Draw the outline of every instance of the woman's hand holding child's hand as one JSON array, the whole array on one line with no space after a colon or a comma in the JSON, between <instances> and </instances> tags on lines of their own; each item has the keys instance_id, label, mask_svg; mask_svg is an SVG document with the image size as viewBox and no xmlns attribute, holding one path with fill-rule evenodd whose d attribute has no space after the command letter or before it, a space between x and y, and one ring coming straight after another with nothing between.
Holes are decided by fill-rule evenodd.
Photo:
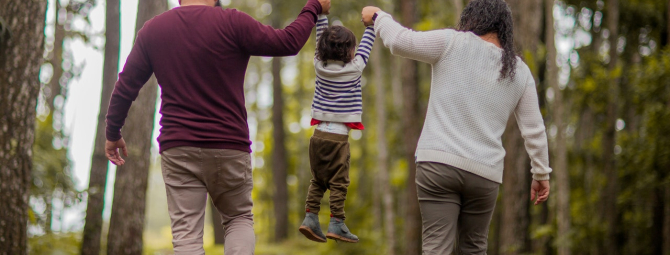
<instances>
[{"instance_id":1,"label":"woman's hand holding child's hand","mask_svg":"<svg viewBox=\"0 0 670 255\"><path fill-rule=\"evenodd\" d=\"M365 26L369 26L374 25L374 22L373 17L376 12L381 11L381 9L377 7L372 6L368 6L362 9L362 22L363 22Z\"/></svg>"}]
</instances>

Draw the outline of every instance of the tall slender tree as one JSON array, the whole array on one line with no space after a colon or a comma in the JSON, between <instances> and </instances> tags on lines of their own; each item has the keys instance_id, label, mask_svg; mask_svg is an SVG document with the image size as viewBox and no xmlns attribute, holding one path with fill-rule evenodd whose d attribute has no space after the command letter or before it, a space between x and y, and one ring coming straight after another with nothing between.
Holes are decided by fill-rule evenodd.
<instances>
[{"instance_id":1,"label":"tall slender tree","mask_svg":"<svg viewBox=\"0 0 670 255\"><path fill-rule=\"evenodd\" d=\"M501 207L500 236L500 254L518 254L527 252L531 249L529 230L530 221L528 197L530 180L529 167L529 159L524 147L524 142L514 117L510 117L503 139L503 144L507 153L504 160L504 169L505 173L503 177ZM542 26L542 0L511 0L507 1L512 11L514 26L514 39L516 47L526 63L530 67L533 74L537 74L536 68L538 59L537 52ZM538 81L535 75L537 85Z\"/></svg>"},{"instance_id":2,"label":"tall slender tree","mask_svg":"<svg viewBox=\"0 0 670 255\"><path fill-rule=\"evenodd\" d=\"M287 174L288 164L286 144L285 140L286 134L284 127L284 105L281 74L282 67L281 58L276 57L272 59L273 93L272 119L273 127L273 140L272 167L274 190L273 196L275 225L274 228L274 242L282 242L288 238L288 201ZM273 0L272 26L276 28L281 27L280 4L278 0Z\"/></svg>"},{"instance_id":3,"label":"tall slender tree","mask_svg":"<svg viewBox=\"0 0 670 255\"><path fill-rule=\"evenodd\" d=\"M464 9L463 0L452 0L454 15L454 24L458 24L460 21L460 15Z\"/></svg>"},{"instance_id":4,"label":"tall slender tree","mask_svg":"<svg viewBox=\"0 0 670 255\"><path fill-rule=\"evenodd\" d=\"M605 132L602 142L602 156L604 173L607 179L607 183L604 192L603 200L604 204L602 210L607 232L605 237L604 250L605 254L614 255L619 254L619 245L616 240L617 226L617 211L616 202L618 187L618 175L615 156L616 134L616 123L618 114L619 82L617 71L618 66L619 16L619 0L608 0L606 4L607 16L607 28L609 32L609 57L608 70L610 74L611 81L608 85L607 94L607 105L605 125L606 125Z\"/></svg>"},{"instance_id":5,"label":"tall slender tree","mask_svg":"<svg viewBox=\"0 0 670 255\"><path fill-rule=\"evenodd\" d=\"M546 74L545 78L548 86L554 90L554 96L552 118L553 123L557 130L554 147L554 151L552 160L556 186L555 194L557 199L556 204L556 217L558 228L558 255L570 255L570 244L569 240L570 224L570 196L569 175L567 167L567 151L565 137L565 114L563 98L563 92L559 86L558 81L557 50L555 44L555 33L553 12L554 0L546 0L544 4L545 6L545 40L547 52L546 67Z\"/></svg>"},{"instance_id":6,"label":"tall slender tree","mask_svg":"<svg viewBox=\"0 0 670 255\"><path fill-rule=\"evenodd\" d=\"M376 123L377 127L377 160L381 198L383 205L383 220L385 240L389 241L385 244L388 248L385 254L391 255L395 255L395 229L394 220L395 216L393 202L393 192L390 187L389 168L388 163L389 159L388 154L388 143L386 137L387 122L386 103L386 93L385 91L387 87L384 81L384 65L382 61L382 55L380 42L373 46L372 59L372 64L376 94L375 99L375 104L377 119Z\"/></svg>"},{"instance_id":7,"label":"tall slender tree","mask_svg":"<svg viewBox=\"0 0 670 255\"><path fill-rule=\"evenodd\" d=\"M63 44L65 37L65 23L67 19L67 15L61 15L61 1L55 1L55 6L54 11L55 15L54 32L54 43L52 52L53 56L51 62L53 73L52 77L48 85L49 92L46 96L46 102L50 110L54 112L54 100L56 96L61 94L62 87L60 78L63 74L62 62L63 60Z\"/></svg>"},{"instance_id":8,"label":"tall slender tree","mask_svg":"<svg viewBox=\"0 0 670 255\"><path fill-rule=\"evenodd\" d=\"M0 254L4 255L27 254L27 237L28 203L32 164L32 148L34 137L37 98L40 87L39 77L40 67L43 61L44 32L46 5L46 1L22 1L0 0L0 31L0 90L0 156Z\"/></svg>"},{"instance_id":9,"label":"tall slender tree","mask_svg":"<svg viewBox=\"0 0 670 255\"><path fill-rule=\"evenodd\" d=\"M100 110L98 115L95 141L91 164L88 193L88 201L82 243L81 255L96 255L100 253L100 249L102 226L103 221L102 216L104 205L104 197L106 186L108 170L108 161L105 155L105 144L106 140L105 133L105 119L114 85L117 80L118 70L120 43L120 0L106 0L106 19L105 46L103 72L103 79L100 104Z\"/></svg>"},{"instance_id":10,"label":"tall slender tree","mask_svg":"<svg viewBox=\"0 0 670 255\"><path fill-rule=\"evenodd\" d=\"M150 153L158 86L157 79L153 75L142 89L130 110L124 128L124 138L128 144L128 161L124 165L117 168L114 197L112 205L109 234L107 240L107 254L142 254L143 242L142 236L144 227L146 198L146 193L148 182L148 174L150 166ZM167 10L167 1L163 0L155 1L139 1L135 35L141 29L146 21Z\"/></svg>"},{"instance_id":11,"label":"tall slender tree","mask_svg":"<svg viewBox=\"0 0 670 255\"><path fill-rule=\"evenodd\" d=\"M416 187L414 180L416 175L416 166L414 157L423 121L419 121L417 117L422 115L419 108L419 92L417 71L418 67L415 61L407 59L402 59L402 69L401 74L403 98L403 108L402 112L404 136L403 137L405 158L408 166L408 177L405 192L406 196L405 219L405 249L404 254L409 255L420 254L421 238L421 220ZM416 5L418 4L416 0L401 0L400 4L400 8L402 24L406 27L412 28L416 20Z\"/></svg>"}]
</instances>

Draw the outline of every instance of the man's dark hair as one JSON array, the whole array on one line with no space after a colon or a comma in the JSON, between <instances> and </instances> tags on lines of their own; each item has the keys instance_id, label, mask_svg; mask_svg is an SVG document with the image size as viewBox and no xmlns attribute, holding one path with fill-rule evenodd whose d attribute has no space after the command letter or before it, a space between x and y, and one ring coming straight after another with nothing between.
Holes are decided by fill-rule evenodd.
<instances>
[{"instance_id":1,"label":"man's dark hair","mask_svg":"<svg viewBox=\"0 0 670 255\"><path fill-rule=\"evenodd\" d=\"M354 57L353 49L356 47L356 36L350 30L345 27L337 25L328 27L324 30L317 44L317 54L316 58L322 61L332 60L337 61L342 61L345 63L351 62Z\"/></svg>"},{"instance_id":2,"label":"man's dark hair","mask_svg":"<svg viewBox=\"0 0 670 255\"><path fill-rule=\"evenodd\" d=\"M501 59L503 66L500 72L500 80L508 78L514 79L517 60L517 56L514 48L513 27L513 22L511 10L505 1L501 0L471 0L462 12L458 26L458 31L468 31L480 36L490 33L496 33L500 43L504 51Z\"/></svg>"},{"instance_id":3,"label":"man's dark hair","mask_svg":"<svg viewBox=\"0 0 670 255\"><path fill-rule=\"evenodd\" d=\"M215 5L215 7L222 7L221 2L220 0L216 0Z\"/></svg>"}]
</instances>

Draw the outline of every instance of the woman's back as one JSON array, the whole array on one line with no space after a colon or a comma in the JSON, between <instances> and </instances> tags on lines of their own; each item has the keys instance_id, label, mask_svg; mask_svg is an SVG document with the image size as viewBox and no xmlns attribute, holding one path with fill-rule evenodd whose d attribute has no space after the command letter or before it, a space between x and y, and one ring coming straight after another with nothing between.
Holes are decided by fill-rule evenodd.
<instances>
[{"instance_id":1,"label":"woman's back","mask_svg":"<svg viewBox=\"0 0 670 255\"><path fill-rule=\"evenodd\" d=\"M516 64L509 66L514 72L503 72L503 50L470 32L460 32L451 29L417 32L404 28L384 12L380 13L374 25L383 41L393 54L432 64L432 79L430 96L425 124L416 151L417 162L435 162L450 165L475 174L495 182L502 183L504 152L501 139L510 115L515 113L521 132L526 142L526 149L531 158L532 172L535 180L546 180L551 170L548 164L548 152L545 128L540 112L534 80L527 66L517 58Z\"/></svg>"},{"instance_id":2,"label":"woman's back","mask_svg":"<svg viewBox=\"0 0 670 255\"><path fill-rule=\"evenodd\" d=\"M460 157L459 163L453 166L469 170L497 182L502 182L502 169L505 152L502 146L501 137L505 129L509 117L516 107L527 86L534 86L534 81L527 66L521 61L517 61L515 78L499 79L500 75L502 50L493 44L485 41L471 33L446 30L444 32L449 39L445 50L438 61L433 66L433 76L426 120L417 149L417 156Z\"/></svg>"}]
</instances>

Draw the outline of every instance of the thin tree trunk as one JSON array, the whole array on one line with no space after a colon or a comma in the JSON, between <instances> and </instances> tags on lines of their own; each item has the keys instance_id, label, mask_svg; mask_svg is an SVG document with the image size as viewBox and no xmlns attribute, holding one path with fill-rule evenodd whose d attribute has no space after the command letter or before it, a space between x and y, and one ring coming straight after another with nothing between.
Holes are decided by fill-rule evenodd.
<instances>
[{"instance_id":1,"label":"thin tree trunk","mask_svg":"<svg viewBox=\"0 0 670 255\"><path fill-rule=\"evenodd\" d=\"M545 30L547 54L547 64L546 77L547 85L552 88L554 92L553 111L553 123L558 129L555 139L554 156L552 161L554 173L556 178L555 182L557 186L556 193L556 218L558 227L557 238L558 255L570 255L570 240L569 236L570 228L570 194L569 175L567 168L567 151L565 137L565 112L563 98L563 92L560 88L558 82L557 52L555 44L555 34L553 12L554 0L545 0Z\"/></svg>"},{"instance_id":2,"label":"thin tree trunk","mask_svg":"<svg viewBox=\"0 0 670 255\"><path fill-rule=\"evenodd\" d=\"M401 76L402 81L403 103L403 109L402 114L404 135L403 136L405 159L408 165L408 176L405 193L406 197L404 230L405 232L405 244L404 255L417 255L421 253L421 234L422 226L415 182L416 170L415 157L414 157L421 129L422 121L417 118L422 115L419 110L419 92L417 71L418 67L415 61L403 58L401 63L402 67ZM416 0L401 0L401 12L402 22L405 27L413 28L416 18L416 5L418 4Z\"/></svg>"},{"instance_id":3,"label":"thin tree trunk","mask_svg":"<svg viewBox=\"0 0 670 255\"><path fill-rule=\"evenodd\" d=\"M602 208L604 223L607 228L604 245L604 252L609 255L615 255L619 253L619 244L616 237L618 229L616 199L617 195L618 183L615 154L614 153L614 148L616 144L616 122L618 113L619 81L619 77L613 77L608 87L608 100L606 120L606 127L602 145L603 149L602 154L603 164L603 168L607 181L604 191L603 199L604 205ZM609 32L609 39L610 49L609 54L610 58L608 68L612 76L618 65L618 52L617 52L619 17L619 0L609 0L606 5L607 11L607 25Z\"/></svg>"},{"instance_id":4,"label":"thin tree trunk","mask_svg":"<svg viewBox=\"0 0 670 255\"><path fill-rule=\"evenodd\" d=\"M62 88L60 83L60 79L63 74L63 42L65 39L65 24L67 21L67 14L65 17L60 17L59 12L61 8L60 1L56 1L56 6L55 10L56 18L54 36L54 48L51 54L53 55L50 62L53 69L53 75L52 75L48 85L49 91L46 95L46 101L50 111L54 112L56 108L54 106L54 99L62 93ZM63 23L58 22L61 18L63 19Z\"/></svg>"},{"instance_id":5,"label":"thin tree trunk","mask_svg":"<svg viewBox=\"0 0 670 255\"><path fill-rule=\"evenodd\" d=\"M55 23L54 42L52 54L52 58L50 62L52 66L53 74L51 79L48 85L49 91L47 94L46 102L48 105L51 112L55 112L54 100L56 96L62 94L62 88L60 83L60 79L63 73L62 65L63 57L63 44L65 36L65 30L64 26L67 19L67 15L63 17L64 23L60 24L59 19L60 19L59 14L61 7L60 1L55 1L56 6L55 11Z\"/></svg>"},{"instance_id":6,"label":"thin tree trunk","mask_svg":"<svg viewBox=\"0 0 670 255\"><path fill-rule=\"evenodd\" d=\"M526 243L529 223L528 202L528 187L529 181L527 175L529 162L526 155L521 135L515 119L511 117L502 143L507 152L504 161L504 171L502 188L503 192L501 200L501 210L499 254L519 254L526 251Z\"/></svg>"},{"instance_id":7,"label":"thin tree trunk","mask_svg":"<svg viewBox=\"0 0 670 255\"><path fill-rule=\"evenodd\" d=\"M272 109L273 135L273 146L272 163L273 179L275 190L273 197L275 226L274 231L275 235L274 242L282 242L288 238L288 193L286 180L288 164L287 159L287 153L285 141L284 118L284 106L281 75L281 68L282 66L280 58L273 58L272 63L273 87L273 105ZM275 14L272 21L274 27L280 27L281 23L279 15ZM279 11L278 4L275 4L275 10Z\"/></svg>"},{"instance_id":8,"label":"thin tree trunk","mask_svg":"<svg viewBox=\"0 0 670 255\"><path fill-rule=\"evenodd\" d=\"M503 145L507 153L504 160L504 173L502 188L500 233L499 254L517 254L528 252L531 248L529 232L530 217L528 197L530 180L529 167L529 159L524 146L524 141L521 135L515 118L511 117L503 137ZM514 23L514 38L516 47L521 50L519 54L526 57L525 60L528 65L537 67L537 49L540 39L543 9L541 0L510 0L508 3L512 11ZM531 69L532 74L536 74L538 70ZM535 77L537 85L537 77Z\"/></svg>"},{"instance_id":9,"label":"thin tree trunk","mask_svg":"<svg viewBox=\"0 0 670 255\"><path fill-rule=\"evenodd\" d=\"M46 221L44 227L46 235L47 234L51 234L52 232L53 212L53 199L52 195L55 191L51 190L51 193L46 194L44 198L44 201L46 205L45 209L46 217Z\"/></svg>"},{"instance_id":10,"label":"thin tree trunk","mask_svg":"<svg viewBox=\"0 0 670 255\"><path fill-rule=\"evenodd\" d=\"M457 25L460 21L460 16L464 8L463 1L464 0L452 0L454 15L454 25Z\"/></svg>"},{"instance_id":11,"label":"thin tree trunk","mask_svg":"<svg viewBox=\"0 0 670 255\"><path fill-rule=\"evenodd\" d=\"M124 138L128 145L128 158L125 165L117 167L116 177L109 232L107 240L107 254L142 254L144 221L145 217L146 195L148 176L150 165L150 152L155 113L158 85L154 75L150 80L146 83L130 110L124 128ZM135 35L142 27L146 21L167 10L167 0L157 1L139 1Z\"/></svg>"},{"instance_id":12,"label":"thin tree trunk","mask_svg":"<svg viewBox=\"0 0 670 255\"><path fill-rule=\"evenodd\" d=\"M29 197L32 163L32 148L34 137L37 97L40 89L39 74L43 60L46 1L22 1L0 0L0 16L8 23L2 24L10 31L11 37L5 33L0 40L0 104L0 255L18 255L27 253L27 236Z\"/></svg>"},{"instance_id":13,"label":"thin tree trunk","mask_svg":"<svg viewBox=\"0 0 670 255\"><path fill-rule=\"evenodd\" d=\"M386 137L387 121L386 114L386 98L382 58L380 46L378 42L373 48L372 57L375 88L376 92L375 105L377 112L377 148L378 154L377 158L379 183L381 192L381 198L383 203L384 227L385 225L384 240L387 240L386 247L388 247L385 254L391 255L395 255L395 237L393 201L393 191L391 191L388 164L388 153Z\"/></svg>"},{"instance_id":14,"label":"thin tree trunk","mask_svg":"<svg viewBox=\"0 0 670 255\"><path fill-rule=\"evenodd\" d=\"M83 233L81 255L96 255L100 253L102 225L103 223L102 214L104 207L104 198L106 186L108 170L108 161L105 155L105 144L106 140L105 131L106 125L105 118L115 83L117 81L120 45L120 4L119 0L106 0L106 35L103 72L103 80L101 93L100 108L97 125L95 143L91 163L90 175L88 193L88 201L84 229Z\"/></svg>"}]
</instances>

